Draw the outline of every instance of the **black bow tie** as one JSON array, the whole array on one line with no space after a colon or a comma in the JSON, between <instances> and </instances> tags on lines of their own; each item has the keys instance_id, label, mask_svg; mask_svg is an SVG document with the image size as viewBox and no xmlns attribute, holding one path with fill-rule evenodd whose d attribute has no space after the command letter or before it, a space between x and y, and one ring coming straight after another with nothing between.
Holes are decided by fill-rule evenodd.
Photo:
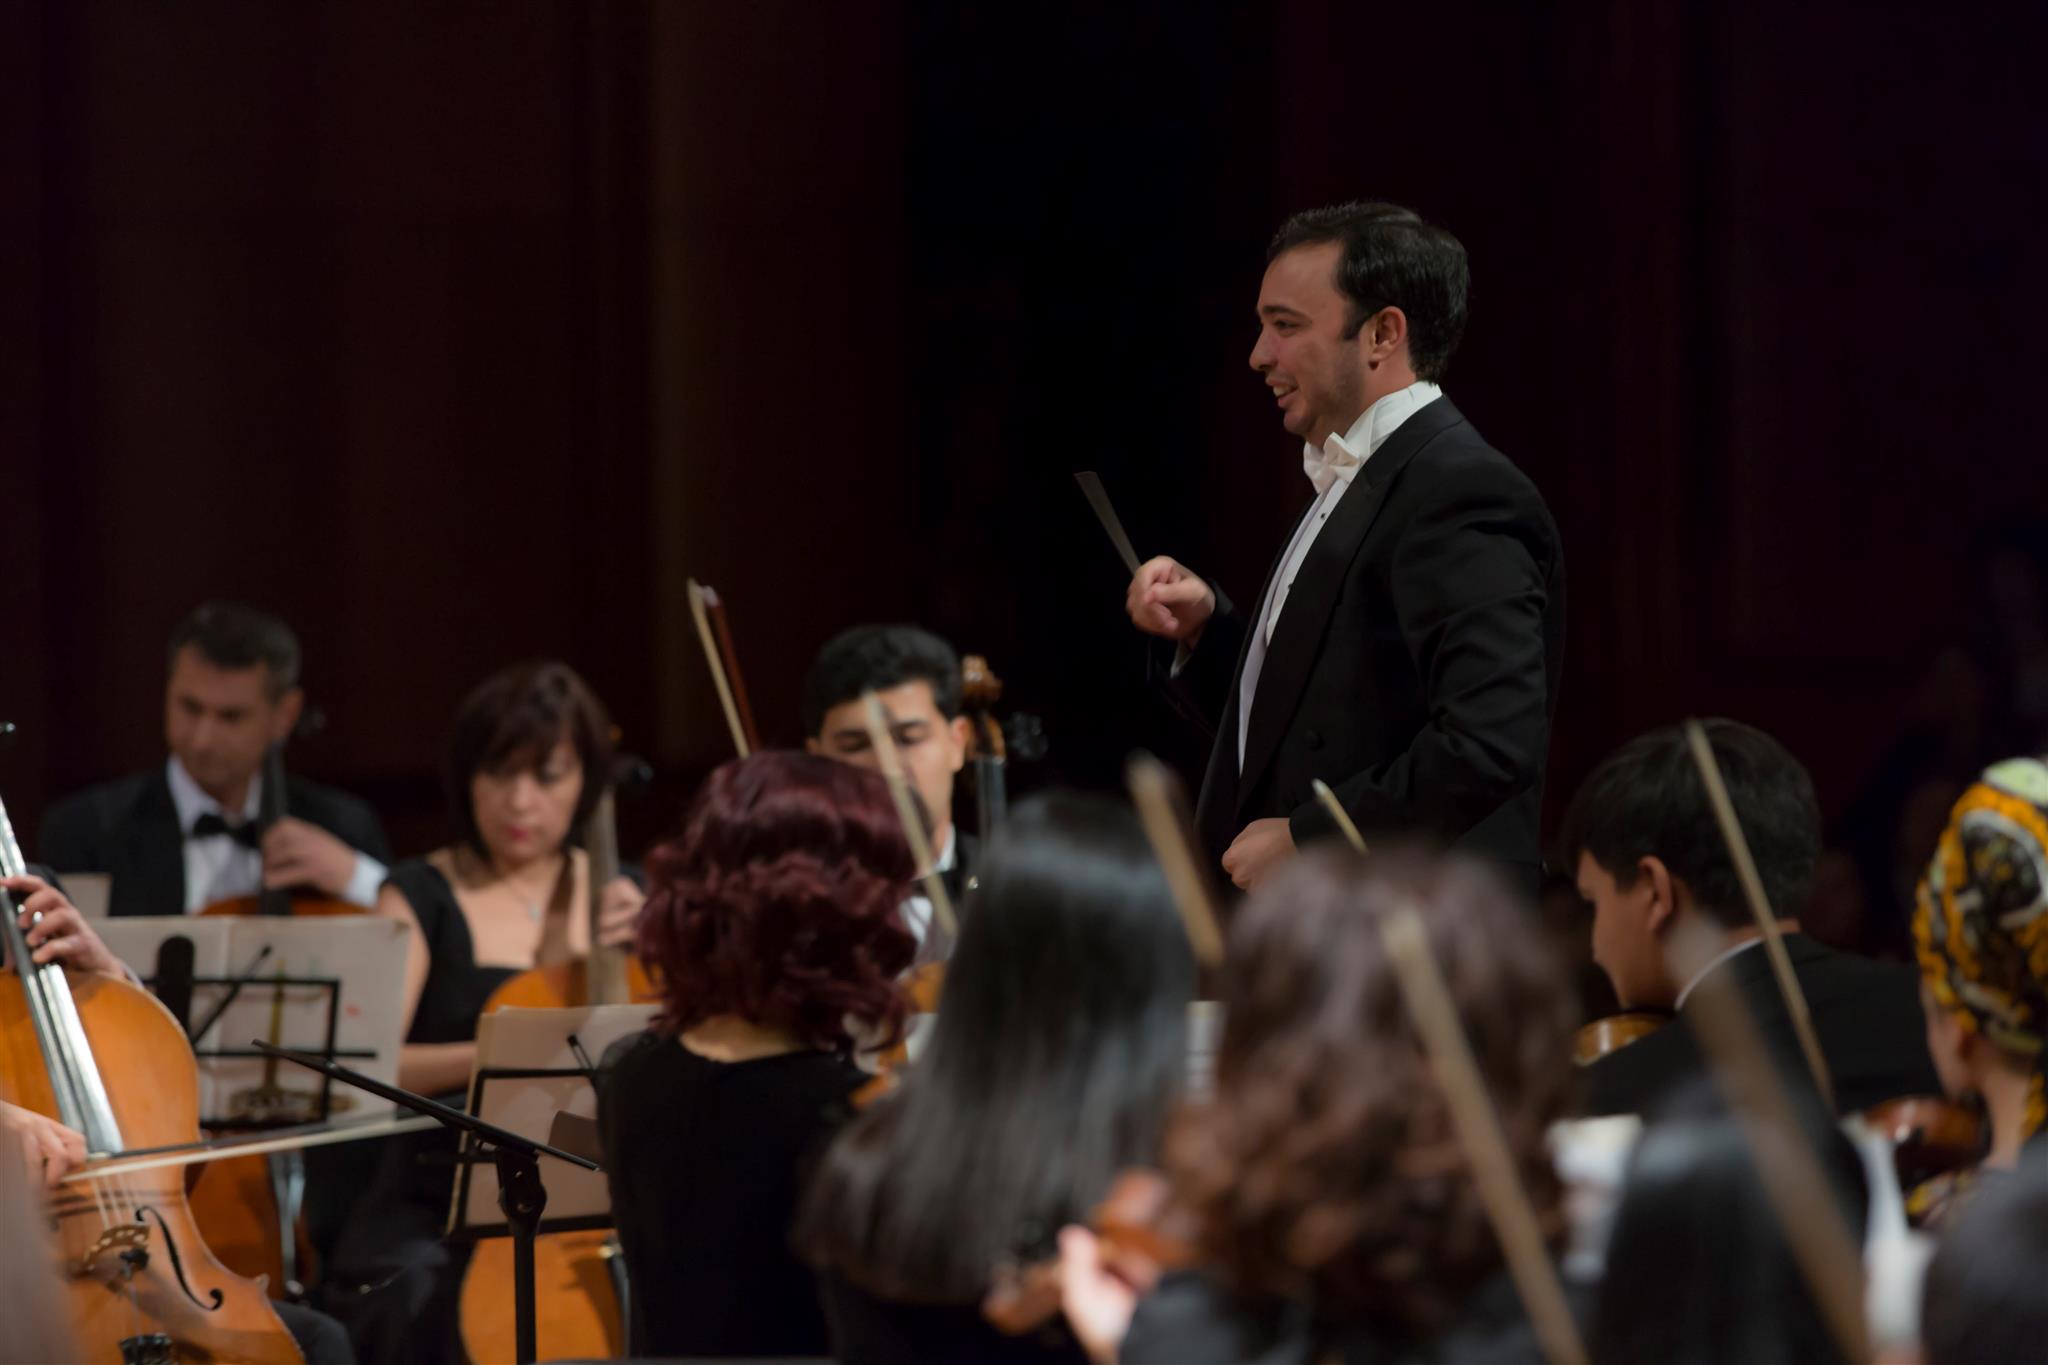
<instances>
[{"instance_id":1,"label":"black bow tie","mask_svg":"<svg viewBox=\"0 0 2048 1365\"><path fill-rule=\"evenodd\" d=\"M261 832L254 821L236 824L228 822L219 812L205 812L195 821L188 837L193 840L224 836L232 839L246 848L255 849L260 848Z\"/></svg>"}]
</instances>

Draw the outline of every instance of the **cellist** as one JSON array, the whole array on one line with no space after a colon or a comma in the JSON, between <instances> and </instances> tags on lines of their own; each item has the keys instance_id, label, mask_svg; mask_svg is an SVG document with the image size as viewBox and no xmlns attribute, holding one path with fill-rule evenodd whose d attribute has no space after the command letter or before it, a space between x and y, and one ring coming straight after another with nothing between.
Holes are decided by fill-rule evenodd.
<instances>
[{"instance_id":1,"label":"cellist","mask_svg":"<svg viewBox=\"0 0 2048 1365\"><path fill-rule=\"evenodd\" d=\"M133 981L133 974L116 958L57 883L40 875L0 878L0 886L17 898L19 921L37 964L57 962L74 971L97 973ZM21 1149L28 1173L53 1190L65 1175L85 1164L86 1144L81 1134L44 1115L0 1101L0 1126ZM345 1333L331 1317L305 1306L279 1301L270 1305L295 1340L308 1365L351 1365L355 1358Z\"/></svg>"},{"instance_id":2,"label":"cellist","mask_svg":"<svg viewBox=\"0 0 2048 1365\"><path fill-rule=\"evenodd\" d=\"M391 856L377 817L365 803L338 790L296 778L289 780L288 815L260 834L257 825L265 751L292 733L304 709L299 642L285 622L244 605L215 602L202 605L176 627L169 641L164 724L169 758L163 767L90 788L53 805L43 819L39 856L60 873L110 873L113 915L164 915L194 912L222 900L251 895L262 887L306 888L368 908L374 904Z\"/></svg>"},{"instance_id":3,"label":"cellist","mask_svg":"<svg viewBox=\"0 0 2048 1365\"><path fill-rule=\"evenodd\" d=\"M447 760L446 783L458 836L450 845L393 867L375 911L411 929L404 990L405 1030L398 1080L406 1088L432 1096L460 1090L473 1070L477 1019L492 990L517 971L581 956L589 944L585 858L572 839L597 803L613 758L609 720L589 685L564 663L541 661L506 668L481 683L458 707ZM330 1299L366 1361L459 1358L455 1317L464 1255L441 1241L453 1177L452 1140L438 1132L390 1140L370 1186L357 1197L337 1240L328 1276ZM629 942L642 897L629 878L604 887L599 939L607 944Z\"/></svg>"}]
</instances>

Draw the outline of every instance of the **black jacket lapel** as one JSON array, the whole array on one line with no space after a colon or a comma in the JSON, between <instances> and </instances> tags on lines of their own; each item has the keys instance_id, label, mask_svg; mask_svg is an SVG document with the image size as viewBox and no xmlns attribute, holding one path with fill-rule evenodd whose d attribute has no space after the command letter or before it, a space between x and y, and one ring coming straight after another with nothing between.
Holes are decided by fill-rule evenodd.
<instances>
[{"instance_id":1,"label":"black jacket lapel","mask_svg":"<svg viewBox=\"0 0 2048 1365\"><path fill-rule=\"evenodd\" d=\"M146 784L118 831L118 841L128 850L128 876L116 875L109 912L116 915L166 915L183 913L185 906L184 836L166 778L159 771Z\"/></svg>"},{"instance_id":2,"label":"black jacket lapel","mask_svg":"<svg viewBox=\"0 0 2048 1365\"><path fill-rule=\"evenodd\" d=\"M1255 790L1294 713L1318 653L1348 569L1375 522L1389 490L1408 461L1434 437L1464 419L1446 398L1438 398L1408 418L1366 462L1318 535L1294 582L1261 668L1253 703L1238 791L1240 805ZM1235 730L1226 737L1234 746Z\"/></svg>"}]
</instances>

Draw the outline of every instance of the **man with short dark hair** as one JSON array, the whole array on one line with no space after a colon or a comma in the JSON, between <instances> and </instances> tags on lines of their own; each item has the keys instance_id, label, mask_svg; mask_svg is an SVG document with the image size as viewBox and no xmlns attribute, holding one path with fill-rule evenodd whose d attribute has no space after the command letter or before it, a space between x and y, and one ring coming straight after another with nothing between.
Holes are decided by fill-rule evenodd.
<instances>
[{"instance_id":1,"label":"man with short dark hair","mask_svg":"<svg viewBox=\"0 0 2048 1365\"><path fill-rule=\"evenodd\" d=\"M1676 1012L1674 1022L1587 1065L1585 1113L1640 1112L1672 1086L1699 1075L1705 1063L1684 1011L1700 979L1724 971L1744 993L1766 1046L1790 1083L1811 1086L1808 1065L1682 729L1674 726L1642 735L1605 760L1582 784L1564 821L1563 863L1594 912L1593 951L1625 1009ZM1941 1093L1927 1050L1916 975L1905 965L1874 962L1828 948L1801 933L1797 918L1810 899L1821 848L1819 807L1807 770L1769 735L1729 720L1710 720L1704 726L1809 1009L1840 1112L1855 1112L1900 1095ZM1665 952L1675 933L1689 921L1710 927L1721 947L1719 955L1688 981L1675 978Z\"/></svg>"},{"instance_id":2,"label":"man with short dark hair","mask_svg":"<svg viewBox=\"0 0 2048 1365\"><path fill-rule=\"evenodd\" d=\"M962 673L958 656L948 643L929 631L911 625L865 625L844 631L823 646L804 680L801 703L806 750L866 767L877 766L861 698L868 690L878 694L910 783L929 821L933 854L950 896L957 903L963 896L976 855L975 841L956 830L952 810L955 778L965 763L971 726L962 712ZM918 894L906 909L911 928L921 942L921 959L947 955L951 947L930 941L930 904Z\"/></svg>"},{"instance_id":3,"label":"man with short dark hair","mask_svg":"<svg viewBox=\"0 0 2048 1365\"><path fill-rule=\"evenodd\" d=\"M110 913L116 915L181 914L267 887L309 889L367 907L374 905L390 856L378 819L366 804L341 792L294 777L287 779L286 815L265 831L257 827L265 751L291 734L303 710L298 642L288 627L272 616L235 604L209 602L179 624L169 641L165 725L170 757L163 768L90 788L55 804L44 816L38 853L56 871L112 874Z\"/></svg>"},{"instance_id":4,"label":"man with short dark hair","mask_svg":"<svg viewBox=\"0 0 2048 1365\"><path fill-rule=\"evenodd\" d=\"M1201 833L1237 886L1251 888L1305 841L1334 830L1311 785L1323 779L1369 841L1380 833L1421 832L1499 860L1532 895L1539 879L1542 781L1563 656L1564 571L1556 528L1536 488L1445 399L1439 385L1465 328L1468 267L1458 239L1393 204L1353 203L1296 215L1275 236L1258 301L1259 336L1249 359L1273 393L1286 431L1303 442L1303 465L1314 492L1248 617L1216 586L1163 555L1139 567L1125 605L1137 628L1175 644L1171 690L1216 735L1196 814Z\"/></svg>"}]
</instances>

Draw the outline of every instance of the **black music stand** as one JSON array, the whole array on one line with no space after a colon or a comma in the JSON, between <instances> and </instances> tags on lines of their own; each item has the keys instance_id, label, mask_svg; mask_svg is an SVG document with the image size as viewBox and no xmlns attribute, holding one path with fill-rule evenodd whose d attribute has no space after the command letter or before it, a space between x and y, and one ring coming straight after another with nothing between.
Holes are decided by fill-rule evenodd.
<instances>
[{"instance_id":1,"label":"black music stand","mask_svg":"<svg viewBox=\"0 0 2048 1365\"><path fill-rule=\"evenodd\" d=\"M602 1169L599 1163L480 1120L466 1112L368 1077L321 1056L269 1045L259 1040L250 1043L259 1053L288 1060L432 1118L455 1131L470 1134L494 1158L499 1178L499 1203L514 1241L516 1354L519 1365L531 1365L537 1358L534 1292L534 1236L547 1199L537 1166L541 1154L596 1172Z\"/></svg>"}]
</instances>

